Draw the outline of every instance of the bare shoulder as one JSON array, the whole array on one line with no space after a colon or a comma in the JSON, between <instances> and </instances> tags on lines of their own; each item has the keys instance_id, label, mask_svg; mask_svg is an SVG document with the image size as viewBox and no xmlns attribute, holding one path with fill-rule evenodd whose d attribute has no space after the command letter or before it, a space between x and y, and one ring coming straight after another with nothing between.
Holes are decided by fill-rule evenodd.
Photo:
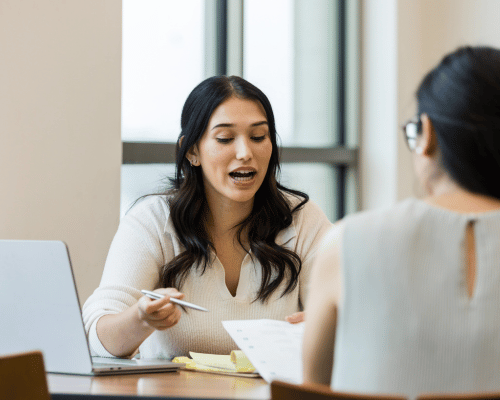
<instances>
[{"instance_id":1,"label":"bare shoulder","mask_svg":"<svg viewBox=\"0 0 500 400\"><path fill-rule=\"evenodd\" d=\"M318 250L313 268L313 284L319 292L320 292L335 304L339 302L341 295L341 266L342 262L341 257L341 246L343 229L344 225L342 221L338 221L333 225L325 235Z\"/></svg>"},{"instance_id":2,"label":"bare shoulder","mask_svg":"<svg viewBox=\"0 0 500 400\"><path fill-rule=\"evenodd\" d=\"M333 252L338 251L341 244L342 235L344 227L344 222L341 220L333 224L332 225L325 235L320 246L319 250L322 254L326 253L330 254Z\"/></svg>"}]
</instances>

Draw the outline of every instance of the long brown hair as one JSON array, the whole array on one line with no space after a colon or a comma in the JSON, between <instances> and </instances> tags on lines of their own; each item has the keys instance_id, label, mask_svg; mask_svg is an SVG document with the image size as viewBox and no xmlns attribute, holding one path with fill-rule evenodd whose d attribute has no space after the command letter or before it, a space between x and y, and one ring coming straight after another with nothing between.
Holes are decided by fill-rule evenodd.
<instances>
[{"instance_id":1,"label":"long brown hair","mask_svg":"<svg viewBox=\"0 0 500 400\"><path fill-rule=\"evenodd\" d=\"M296 287L302 264L300 257L294 251L278 245L274 242L279 232L292 224L293 216L309 199L305 193L286 188L279 183L277 177L280 171L278 147L274 116L270 102L263 92L242 78L234 76L217 76L205 80L196 87L188 97L183 108L181 120L181 130L176 150L176 175L171 181L171 188L167 191L171 217L178 237L185 250L163 266L160 277L162 286L181 288L190 270L196 266L204 273L210 262L210 249L215 253L215 248L210 241L203 222L208 207L205 196L203 180L200 168L192 168L186 157L187 151L199 141L206 129L213 111L224 101L233 96L258 102L263 106L266 114L272 145L272 153L265 178L255 196L253 208L250 215L238 225L237 238L240 244L258 260L262 267L262 281L255 300L265 302L285 279L287 284L280 296L289 293ZM285 193L291 194L298 198L298 204L293 207L287 199ZM243 246L241 236L244 229L248 234L249 249Z\"/></svg>"}]
</instances>

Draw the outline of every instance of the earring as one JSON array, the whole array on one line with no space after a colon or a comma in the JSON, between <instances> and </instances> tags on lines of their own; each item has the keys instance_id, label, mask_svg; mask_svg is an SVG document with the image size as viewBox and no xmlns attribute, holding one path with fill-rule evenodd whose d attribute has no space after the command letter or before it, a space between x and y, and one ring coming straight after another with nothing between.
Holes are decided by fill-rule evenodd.
<instances>
[{"instance_id":1,"label":"earring","mask_svg":"<svg viewBox=\"0 0 500 400\"><path fill-rule=\"evenodd\" d=\"M415 152L418 156L419 155L423 154L423 148L419 146L415 148Z\"/></svg>"},{"instance_id":2,"label":"earring","mask_svg":"<svg viewBox=\"0 0 500 400\"><path fill-rule=\"evenodd\" d=\"M190 163L191 167L196 166L197 162L197 160L195 159L191 160L190 159Z\"/></svg>"}]
</instances>

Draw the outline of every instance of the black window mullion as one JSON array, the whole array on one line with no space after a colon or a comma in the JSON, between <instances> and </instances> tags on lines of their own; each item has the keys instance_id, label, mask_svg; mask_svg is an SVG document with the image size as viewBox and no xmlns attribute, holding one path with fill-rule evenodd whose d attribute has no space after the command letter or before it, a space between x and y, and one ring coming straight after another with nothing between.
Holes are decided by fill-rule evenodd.
<instances>
[{"instance_id":1,"label":"black window mullion","mask_svg":"<svg viewBox=\"0 0 500 400\"><path fill-rule=\"evenodd\" d=\"M337 72L337 122L338 146L344 147L346 143L346 92L345 94L346 86L345 72L346 64L346 7L345 0L338 0L337 16L338 18L338 30L337 35L338 39L337 54L338 65ZM347 169L346 165L337 165L337 188L336 192L337 202L337 218L340 219L344 217L346 212L346 179Z\"/></svg>"},{"instance_id":2,"label":"black window mullion","mask_svg":"<svg viewBox=\"0 0 500 400\"><path fill-rule=\"evenodd\" d=\"M337 175L335 184L336 210L336 218L339 219L345 216L346 210L346 192L347 168L357 166L358 149L350 149L346 147L346 65L347 39L346 28L347 8L345 0L337 0L337 22L338 32L337 61L338 59L336 100L337 108L337 122L335 127L338 137L336 146L317 148L283 147L281 151L281 162L286 163L325 163L336 169ZM175 163L175 143L141 142L122 142L123 153L122 164L132 164ZM227 75L228 33L228 0L216 0L216 55L215 70L216 75Z\"/></svg>"},{"instance_id":3,"label":"black window mullion","mask_svg":"<svg viewBox=\"0 0 500 400\"><path fill-rule=\"evenodd\" d=\"M216 45L216 52L217 56L216 61L216 75L227 75L227 7L227 0L217 0L216 7L216 30L217 34Z\"/></svg>"}]
</instances>

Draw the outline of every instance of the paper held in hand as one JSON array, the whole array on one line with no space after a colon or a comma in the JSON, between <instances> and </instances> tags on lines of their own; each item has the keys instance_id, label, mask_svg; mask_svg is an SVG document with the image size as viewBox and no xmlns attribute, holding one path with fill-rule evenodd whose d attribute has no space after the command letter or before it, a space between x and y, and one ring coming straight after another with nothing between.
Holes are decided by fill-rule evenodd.
<instances>
[{"instance_id":1,"label":"paper held in hand","mask_svg":"<svg viewBox=\"0 0 500 400\"><path fill-rule=\"evenodd\" d=\"M268 382L278 379L294 383L302 383L302 341L305 323L291 324L285 321L261 319L259 320L244 320L222 321L223 326L263 378Z\"/></svg>"}]
</instances>

